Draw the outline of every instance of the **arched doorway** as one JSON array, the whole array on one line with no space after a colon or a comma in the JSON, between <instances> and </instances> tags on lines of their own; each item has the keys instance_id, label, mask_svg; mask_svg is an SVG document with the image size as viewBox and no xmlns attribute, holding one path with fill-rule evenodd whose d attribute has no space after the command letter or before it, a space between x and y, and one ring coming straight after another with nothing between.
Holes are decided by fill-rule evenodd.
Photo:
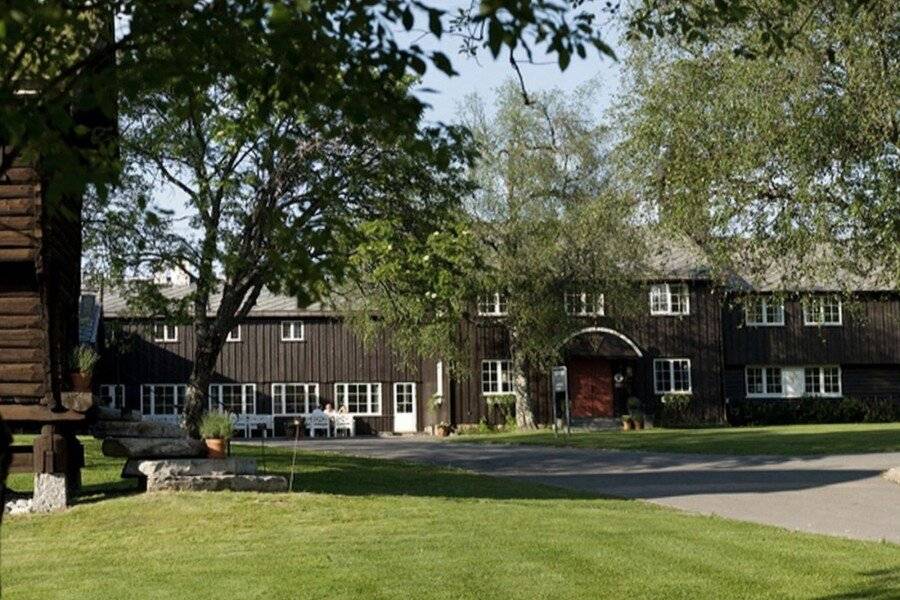
<instances>
[{"instance_id":1,"label":"arched doorway","mask_svg":"<svg viewBox=\"0 0 900 600\"><path fill-rule=\"evenodd\" d=\"M562 347L567 369L571 414L573 418L613 418L616 413L616 407L624 404L626 398L634 393L633 377L637 370L637 361L644 355L639 347L628 337L613 329L602 327L590 327L571 335Z\"/></svg>"}]
</instances>

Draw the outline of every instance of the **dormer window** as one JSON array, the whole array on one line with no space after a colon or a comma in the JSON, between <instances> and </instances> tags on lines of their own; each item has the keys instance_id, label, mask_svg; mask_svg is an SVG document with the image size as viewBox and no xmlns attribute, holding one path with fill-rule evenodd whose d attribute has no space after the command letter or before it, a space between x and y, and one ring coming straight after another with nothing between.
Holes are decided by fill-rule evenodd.
<instances>
[{"instance_id":1,"label":"dormer window","mask_svg":"<svg viewBox=\"0 0 900 600\"><path fill-rule=\"evenodd\" d=\"M663 283L652 285L650 293L650 311L651 315L688 315L690 312L690 303L687 283Z\"/></svg>"},{"instance_id":2,"label":"dormer window","mask_svg":"<svg viewBox=\"0 0 900 600\"><path fill-rule=\"evenodd\" d=\"M178 329L176 325L171 325L163 323L155 323L153 326L153 338L155 342L169 343L178 341Z\"/></svg>"},{"instance_id":3,"label":"dormer window","mask_svg":"<svg viewBox=\"0 0 900 600\"><path fill-rule=\"evenodd\" d=\"M804 316L804 325L811 326L837 326L842 325L842 304L839 298L831 296L822 296L809 299L805 301L803 310Z\"/></svg>"},{"instance_id":4,"label":"dormer window","mask_svg":"<svg viewBox=\"0 0 900 600\"><path fill-rule=\"evenodd\" d=\"M494 292L496 293L486 294L479 297L478 302L477 311L479 316L493 316L491 317L506 316L508 313L508 300L506 295L500 292Z\"/></svg>"},{"instance_id":5,"label":"dormer window","mask_svg":"<svg viewBox=\"0 0 900 600\"><path fill-rule=\"evenodd\" d=\"M745 312L745 323L749 326L783 326L785 322L784 319L784 304L770 297L760 297L756 298L748 299L747 303L744 308Z\"/></svg>"},{"instance_id":6,"label":"dormer window","mask_svg":"<svg viewBox=\"0 0 900 600\"><path fill-rule=\"evenodd\" d=\"M571 316L586 317L604 315L604 294L585 292L567 292L564 297L566 313Z\"/></svg>"},{"instance_id":7,"label":"dormer window","mask_svg":"<svg viewBox=\"0 0 900 600\"><path fill-rule=\"evenodd\" d=\"M303 321L297 320L287 320L281 322L281 334L280 338L282 342L299 342L304 341L305 337L304 325Z\"/></svg>"}]
</instances>

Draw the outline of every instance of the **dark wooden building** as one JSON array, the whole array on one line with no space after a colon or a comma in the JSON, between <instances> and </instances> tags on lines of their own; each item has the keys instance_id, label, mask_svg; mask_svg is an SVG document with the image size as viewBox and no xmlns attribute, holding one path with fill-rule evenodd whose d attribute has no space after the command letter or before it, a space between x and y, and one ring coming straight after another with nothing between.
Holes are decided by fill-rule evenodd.
<instances>
[{"instance_id":1,"label":"dark wooden building","mask_svg":"<svg viewBox=\"0 0 900 600\"><path fill-rule=\"evenodd\" d=\"M713 281L696 253L675 252L664 256L660 267L643 283L646 305L623 316L596 291L560 293L570 319L577 324L560 351L573 418L579 419L614 418L626 412L629 397L637 397L646 413L658 412L663 396L687 397L692 418L706 422L723 422L728 401L881 396L900 399L900 293L860 281L856 293L846 295L824 285L787 295L771 284L724 288ZM465 377L450 377L439 357L404 364L392 354L387 338L365 347L338 315L321 306L299 308L293 299L266 294L223 349L211 395L234 411L251 413L281 434L285 423L322 402L348 406L363 431L396 432L420 431L440 419L458 425L498 420L497 410L489 408L488 398L514 392L510 337L503 320L509 300L497 292L481 299L476 320L463 326L471 357ZM106 353L103 372L104 394L151 417L177 419L178 400L190 373L193 339L192 330L128 317L124 301L113 296L103 302L106 329L119 331L118 353ZM554 405L548 371L529 374L537 421L551 423ZM429 413L427 400L437 393L443 399L437 413ZM173 285L166 292L175 296L187 290Z\"/></svg>"},{"instance_id":2,"label":"dark wooden building","mask_svg":"<svg viewBox=\"0 0 900 600\"><path fill-rule=\"evenodd\" d=\"M447 379L440 361L421 358L409 363L392 354L385 338L366 346L337 314L319 305L299 308L294 298L280 297L264 292L246 320L229 336L218 361L210 394L219 405L281 435L291 421L326 403L351 405L359 433L421 431L433 420L442 418L440 414L430 415L424 408L426 399L442 391ZM130 318L125 303L115 296L102 299L106 347L100 369L101 392L110 402L141 411L147 418L177 421L194 350L194 334L191 328ZM182 285L166 288L167 294L178 295L187 291Z\"/></svg>"}]
</instances>

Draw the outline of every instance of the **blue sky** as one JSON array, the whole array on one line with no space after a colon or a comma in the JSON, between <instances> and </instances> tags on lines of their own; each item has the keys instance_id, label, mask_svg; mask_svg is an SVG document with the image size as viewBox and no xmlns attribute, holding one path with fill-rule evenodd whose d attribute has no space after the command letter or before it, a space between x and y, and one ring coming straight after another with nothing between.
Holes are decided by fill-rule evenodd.
<instances>
[{"instance_id":1,"label":"blue sky","mask_svg":"<svg viewBox=\"0 0 900 600\"><path fill-rule=\"evenodd\" d=\"M451 58L454 68L459 72L459 76L449 77L434 68L428 70L422 82L422 87L435 89L436 93L420 94L420 98L433 106L426 116L430 119L451 122L455 118L458 104L468 95L477 93L490 104L494 94L493 90L507 79L516 77L508 59L508 51L504 50L495 61L487 50L483 50L476 60L459 54L459 42L446 34L439 42L429 35L418 42L425 48L440 49ZM534 59L535 64L529 64L519 60L527 88L534 91L556 89L569 93L593 79L599 82L595 116L600 117L612 101L619 89L620 77L620 65L615 61L591 51L584 61L575 56L565 72L560 72L554 57L538 52ZM611 26L607 42L620 54L616 30ZM516 57L524 57L524 52L517 52ZM407 34L398 36L402 41Z\"/></svg>"}]
</instances>

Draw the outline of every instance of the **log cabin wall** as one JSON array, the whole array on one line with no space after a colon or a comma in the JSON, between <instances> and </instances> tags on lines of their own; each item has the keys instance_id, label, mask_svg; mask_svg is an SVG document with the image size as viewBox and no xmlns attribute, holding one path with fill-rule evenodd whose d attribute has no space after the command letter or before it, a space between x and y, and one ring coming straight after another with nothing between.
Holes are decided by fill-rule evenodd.
<instances>
[{"instance_id":1,"label":"log cabin wall","mask_svg":"<svg viewBox=\"0 0 900 600\"><path fill-rule=\"evenodd\" d=\"M67 359L78 342L78 305L80 294L80 259L81 253L80 200L67 198L51 205L43 197L46 185L31 166L18 164L8 170L0 184L0 366L0 401L24 404L41 404L57 408L60 403L60 393L66 384Z\"/></svg>"},{"instance_id":2,"label":"log cabin wall","mask_svg":"<svg viewBox=\"0 0 900 600\"><path fill-rule=\"evenodd\" d=\"M241 324L241 341L226 342L216 366L213 383L256 383L257 414L272 414L272 383L318 383L321 401L334 403L334 383L381 383L381 414L377 416L359 416L357 423L360 432L393 431L393 383L416 382L417 412L417 431L429 424L424 403L437 390L435 361L418 358L411 361L403 361L391 351L384 336L367 347L343 320L328 316L283 317L304 322L304 341L281 341L281 318L250 317ZM104 328L108 337L116 331L117 344L109 344L101 364L98 384L124 384L127 406L140 411L140 386L149 383L187 384L191 373L195 342L192 326L178 326L178 339L174 342L154 342L149 322L106 318ZM285 424L276 419L276 433L283 432Z\"/></svg>"},{"instance_id":3,"label":"log cabin wall","mask_svg":"<svg viewBox=\"0 0 900 600\"><path fill-rule=\"evenodd\" d=\"M42 187L35 170L26 166L16 165L8 170L0 184L0 403L32 404L49 403L53 398L50 374L51 368L49 352L50 342L46 326L50 311L43 301L45 289L42 218Z\"/></svg>"}]
</instances>

